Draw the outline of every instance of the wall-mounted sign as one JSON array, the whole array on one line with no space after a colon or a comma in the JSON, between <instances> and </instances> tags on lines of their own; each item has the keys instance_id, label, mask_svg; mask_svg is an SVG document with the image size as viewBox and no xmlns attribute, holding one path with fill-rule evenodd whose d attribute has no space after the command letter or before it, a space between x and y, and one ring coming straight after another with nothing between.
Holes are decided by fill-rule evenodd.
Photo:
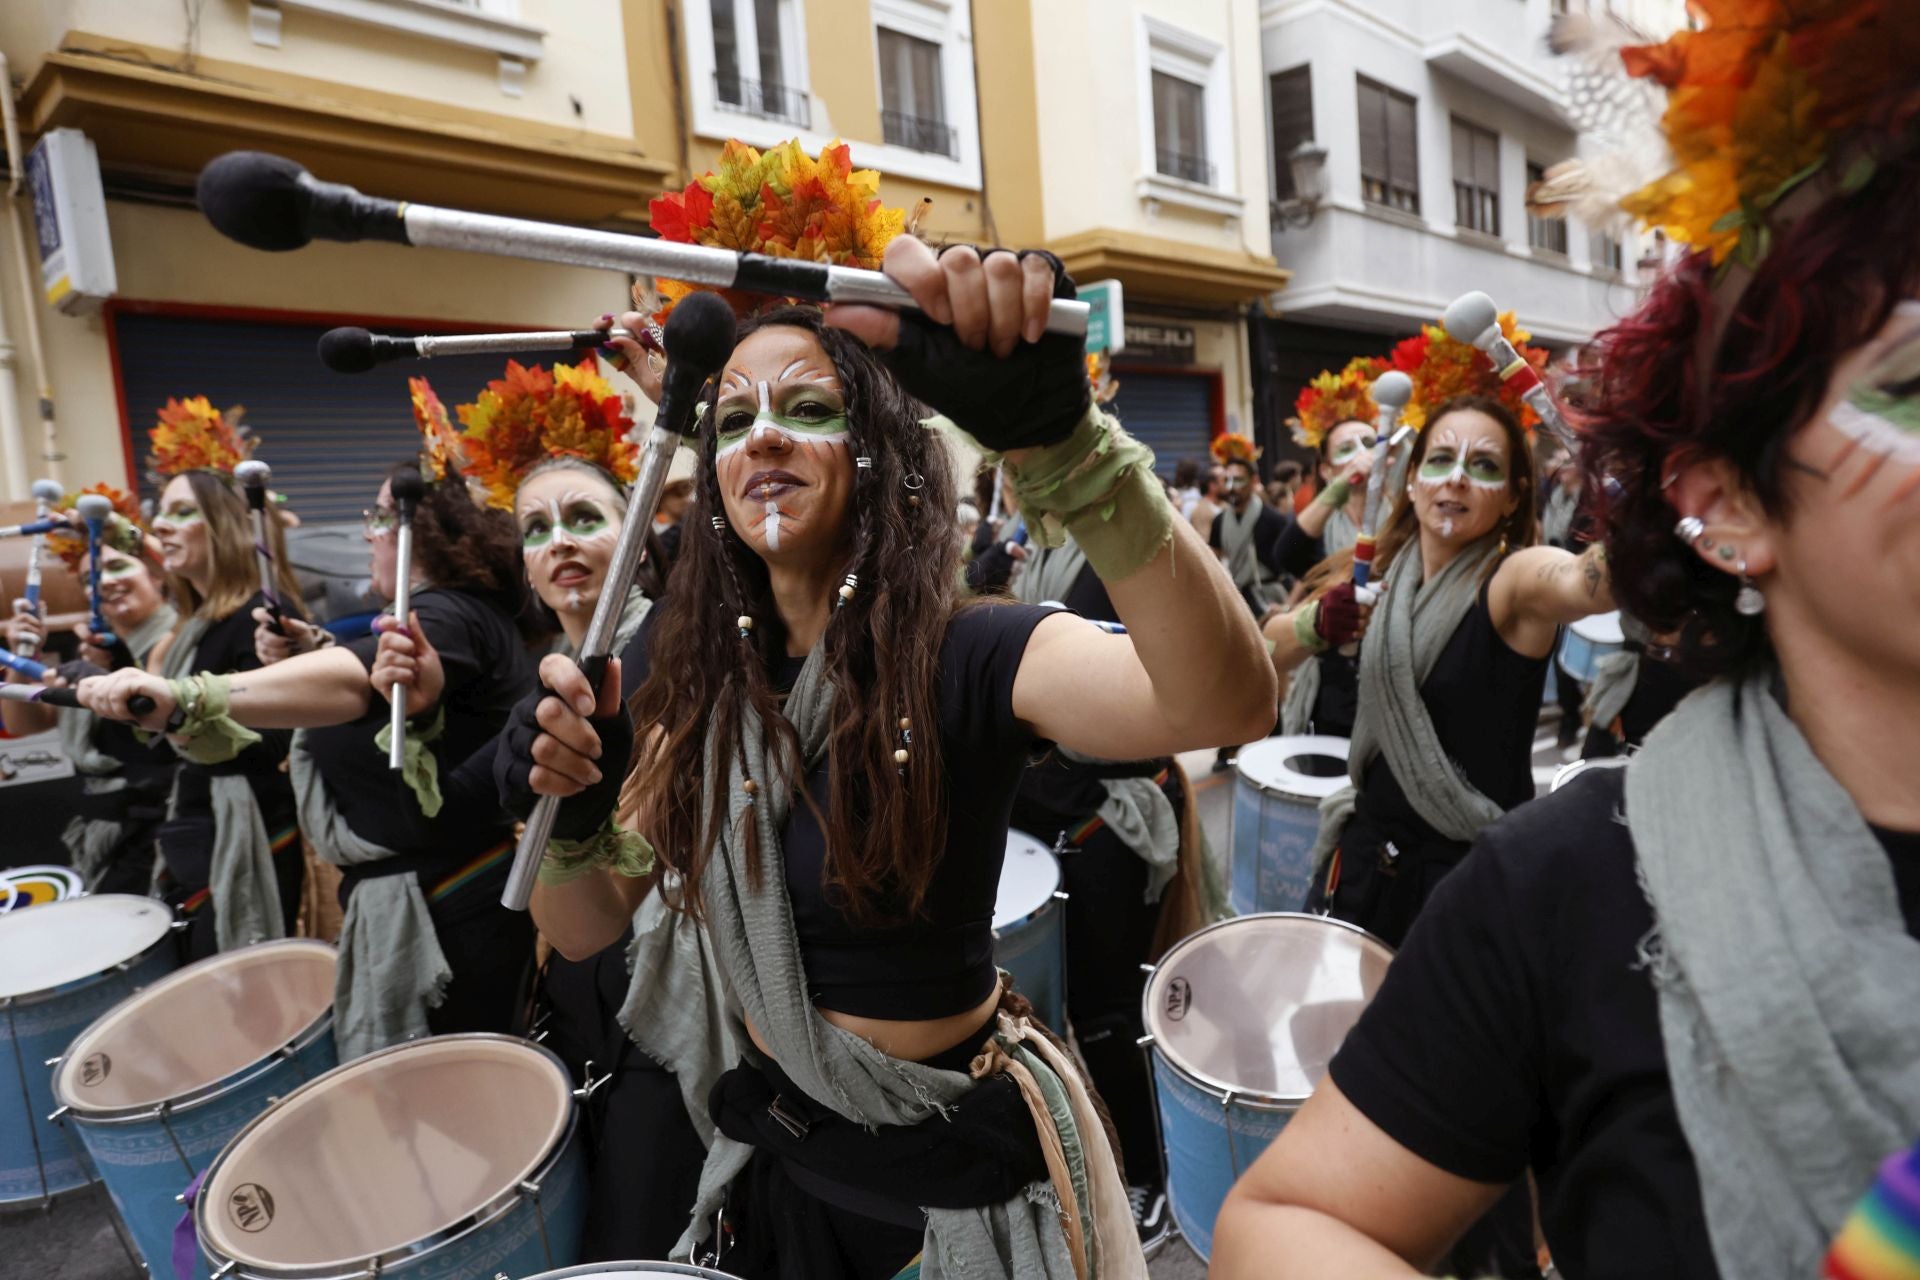
<instances>
[{"instance_id":1,"label":"wall-mounted sign","mask_svg":"<svg viewBox=\"0 0 1920 1280\"><path fill-rule=\"evenodd\" d=\"M1102 280L1079 286L1076 291L1078 299L1089 304L1089 314L1086 348L1089 353L1116 353L1126 346L1122 286L1119 280Z\"/></svg>"},{"instance_id":2,"label":"wall-mounted sign","mask_svg":"<svg viewBox=\"0 0 1920 1280\"><path fill-rule=\"evenodd\" d=\"M92 142L79 129L57 128L44 135L27 156L26 175L31 192L42 271L43 292L47 302L70 314L95 311L116 292L117 282L97 152Z\"/></svg>"},{"instance_id":3,"label":"wall-mounted sign","mask_svg":"<svg viewBox=\"0 0 1920 1280\"><path fill-rule=\"evenodd\" d=\"M1125 324L1125 341L1128 360L1173 364L1191 364L1195 362L1196 338L1193 326L1144 321Z\"/></svg>"}]
</instances>

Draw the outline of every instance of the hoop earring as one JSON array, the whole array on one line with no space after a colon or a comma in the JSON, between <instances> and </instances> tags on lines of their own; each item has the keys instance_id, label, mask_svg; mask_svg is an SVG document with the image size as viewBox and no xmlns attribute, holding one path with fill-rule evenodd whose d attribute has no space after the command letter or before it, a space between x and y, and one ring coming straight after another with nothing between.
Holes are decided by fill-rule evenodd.
<instances>
[{"instance_id":1,"label":"hoop earring","mask_svg":"<svg viewBox=\"0 0 1920 1280\"><path fill-rule=\"evenodd\" d=\"M1704 522L1697 516L1688 515L1681 518L1675 526L1675 536L1691 547L1700 541L1705 530Z\"/></svg>"}]
</instances>

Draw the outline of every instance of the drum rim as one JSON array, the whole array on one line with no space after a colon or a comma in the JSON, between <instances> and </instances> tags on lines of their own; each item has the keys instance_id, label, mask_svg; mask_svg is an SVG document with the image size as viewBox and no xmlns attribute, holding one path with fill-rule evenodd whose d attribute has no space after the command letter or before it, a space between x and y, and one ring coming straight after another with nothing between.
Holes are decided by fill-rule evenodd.
<instances>
[{"instance_id":1,"label":"drum rim","mask_svg":"<svg viewBox=\"0 0 1920 1280\"><path fill-rule=\"evenodd\" d=\"M1325 795L1289 790L1277 785L1263 782L1246 773L1237 754L1234 771L1236 780L1261 794L1289 800L1308 801L1316 804L1325 799ZM1240 748L1240 756L1252 748L1283 738L1305 743L1332 742L1341 744L1348 749L1340 754L1325 751L1317 753L1332 759L1351 760L1351 739L1321 734L1302 735L1276 735ZM1347 776L1343 774L1314 780L1332 784L1327 795L1349 784Z\"/></svg>"},{"instance_id":2,"label":"drum rim","mask_svg":"<svg viewBox=\"0 0 1920 1280\"><path fill-rule=\"evenodd\" d=\"M24 1006L43 1003L81 992L117 974L128 972L139 966L161 947L170 945L176 928L182 923L178 918L169 920L159 937L135 954L91 973L56 985L10 996L0 995L0 1008ZM157 900L130 894L106 894L102 895L87 895L43 905L40 910L81 901L98 902L118 897L151 904L166 913L167 908Z\"/></svg>"},{"instance_id":3,"label":"drum rim","mask_svg":"<svg viewBox=\"0 0 1920 1280\"><path fill-rule=\"evenodd\" d=\"M1560 789L1574 778L1591 769L1616 769L1628 767L1632 759L1632 753L1624 755L1577 760L1565 763L1557 767L1549 784L1549 794Z\"/></svg>"},{"instance_id":4,"label":"drum rim","mask_svg":"<svg viewBox=\"0 0 1920 1280\"><path fill-rule=\"evenodd\" d=\"M1391 946L1358 925L1326 915L1309 912L1259 912L1218 921L1188 935L1173 946L1150 968L1142 994L1143 1041L1155 1058L1184 1080L1221 1099L1254 1111L1281 1113L1297 1111L1311 1097L1313 1090L1298 1095L1269 1093L1228 1084L1180 1061L1165 1046L1163 1039L1154 1029L1157 1024L1152 1016L1156 981L1160 972L1174 955L1205 935L1245 921L1280 918L1316 920L1349 931L1385 950L1390 962L1396 953Z\"/></svg>"},{"instance_id":5,"label":"drum rim","mask_svg":"<svg viewBox=\"0 0 1920 1280\"><path fill-rule=\"evenodd\" d=\"M221 1169L245 1138L282 1107L344 1071L381 1057L394 1055L422 1045L455 1042L504 1043L535 1050L551 1062L561 1079L571 1081L564 1063L547 1047L522 1037L493 1033L457 1033L408 1041L378 1049L306 1081L255 1116L229 1139L206 1169L192 1211L196 1242L216 1273L253 1280L343 1280L348 1277L379 1276L397 1265L441 1250L474 1231L493 1224L529 1197L521 1185L530 1181L543 1189L548 1179L573 1146L581 1114L578 1105L570 1105L560 1135L527 1175L469 1214L442 1229L381 1253L355 1258L356 1270L341 1270L336 1262L301 1265L279 1265L242 1262L219 1250L210 1240L204 1219L214 1198L205 1192L214 1184Z\"/></svg>"},{"instance_id":6,"label":"drum rim","mask_svg":"<svg viewBox=\"0 0 1920 1280\"><path fill-rule=\"evenodd\" d=\"M691 1264L656 1260L611 1260L581 1264L534 1274L525 1280L583 1280L588 1277L634 1272L659 1275L704 1277L708 1280L739 1280L733 1274Z\"/></svg>"},{"instance_id":7,"label":"drum rim","mask_svg":"<svg viewBox=\"0 0 1920 1280\"><path fill-rule=\"evenodd\" d=\"M129 1124L196 1109L254 1082L277 1067L280 1062L303 1052L334 1027L333 1000L298 1034L219 1079L157 1102L109 1108L89 1108L69 1096L66 1084L72 1048L132 1000L180 980L202 968L211 967L254 949L249 947L204 958L168 974L112 1006L76 1035L53 1069L52 1092L57 1104L67 1108L71 1117L79 1123L105 1125ZM255 945L332 953L337 958L337 948L317 939L276 939Z\"/></svg>"}]
</instances>

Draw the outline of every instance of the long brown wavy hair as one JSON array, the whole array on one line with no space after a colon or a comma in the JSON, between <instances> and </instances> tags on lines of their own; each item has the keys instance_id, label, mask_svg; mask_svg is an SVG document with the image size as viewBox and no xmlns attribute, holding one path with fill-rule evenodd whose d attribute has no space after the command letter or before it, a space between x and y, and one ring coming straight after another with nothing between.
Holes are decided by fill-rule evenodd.
<instances>
[{"instance_id":1,"label":"long brown wavy hair","mask_svg":"<svg viewBox=\"0 0 1920 1280\"><path fill-rule=\"evenodd\" d=\"M825 325L815 307L782 307L742 323L739 338L773 325L805 329L831 359L845 390L850 452L872 463L857 469L846 541L857 591L832 613L825 633L826 675L836 691L828 748L829 802L820 822L826 845L823 878L838 907L860 922L909 918L920 912L945 838L947 806L937 703L938 658L958 596L952 529L955 495L945 447L935 432L920 425L927 414L858 339ZM776 749L797 758L797 741L768 673L787 652L765 562L727 525L716 472L714 432L703 431L695 498L684 522L683 545L651 636L650 675L629 704L643 737L634 784L648 815L648 832L664 860L687 880L686 909L701 913L701 887L734 798L717 785L711 807L700 803L709 734L738 753L743 712L757 711ZM911 721L911 760L903 772L895 760L903 720ZM748 809L742 834L750 854L757 850L758 832ZM741 614L757 623L744 639L735 625ZM801 779L793 779L799 803L812 804Z\"/></svg>"},{"instance_id":2,"label":"long brown wavy hair","mask_svg":"<svg viewBox=\"0 0 1920 1280\"><path fill-rule=\"evenodd\" d=\"M169 594L179 610L182 624L193 615L217 622L239 609L259 589L259 574L255 548L255 523L250 509L235 483L224 474L205 469L183 472L208 529L209 591L203 597L184 576L168 575ZM301 592L287 556L283 528L278 519L268 519L269 543L274 559L276 585L283 609L299 618L306 618Z\"/></svg>"},{"instance_id":3,"label":"long brown wavy hair","mask_svg":"<svg viewBox=\"0 0 1920 1280\"><path fill-rule=\"evenodd\" d=\"M456 471L440 482L426 484L413 518L413 556L429 582L485 600L514 621L524 638L531 639L549 632L528 605L528 592L521 571L521 541L511 514L478 505ZM388 468L387 479L413 463L404 461Z\"/></svg>"}]
</instances>

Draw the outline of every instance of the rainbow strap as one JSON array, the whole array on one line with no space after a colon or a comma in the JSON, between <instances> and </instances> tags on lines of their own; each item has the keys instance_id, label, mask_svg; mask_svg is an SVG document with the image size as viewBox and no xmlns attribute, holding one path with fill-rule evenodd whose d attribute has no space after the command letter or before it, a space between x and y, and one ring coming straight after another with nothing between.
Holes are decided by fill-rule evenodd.
<instances>
[{"instance_id":1,"label":"rainbow strap","mask_svg":"<svg viewBox=\"0 0 1920 1280\"><path fill-rule=\"evenodd\" d=\"M1920 1280L1920 1145L1911 1151L1889 1157L1880 1167L1878 1179L1866 1196L1856 1205L1829 1252L1821 1274L1827 1280Z\"/></svg>"}]
</instances>

